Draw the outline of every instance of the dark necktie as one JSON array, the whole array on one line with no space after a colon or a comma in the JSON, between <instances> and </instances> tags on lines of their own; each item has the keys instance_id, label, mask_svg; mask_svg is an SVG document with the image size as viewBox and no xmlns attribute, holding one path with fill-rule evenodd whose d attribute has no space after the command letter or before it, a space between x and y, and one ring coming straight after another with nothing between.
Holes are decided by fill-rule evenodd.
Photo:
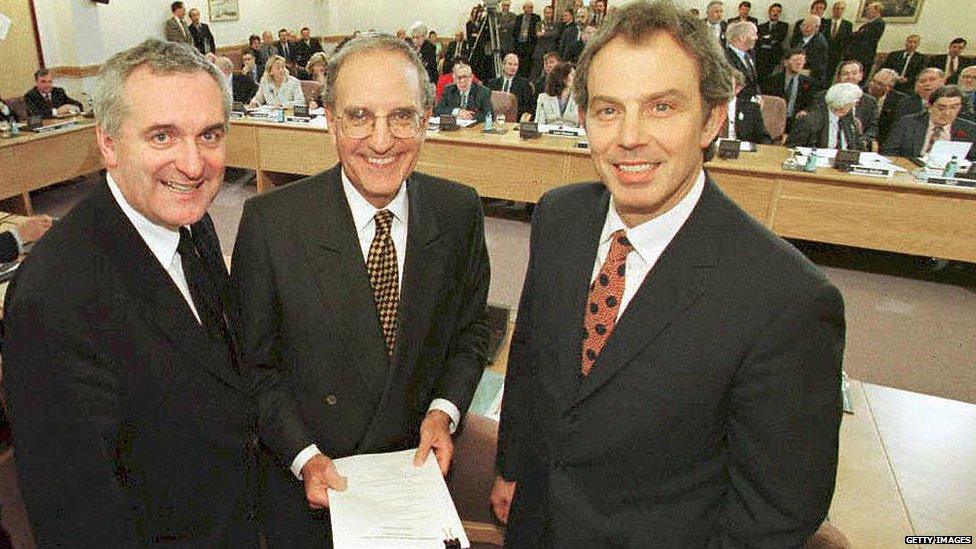
<instances>
[{"instance_id":1,"label":"dark necktie","mask_svg":"<svg viewBox=\"0 0 976 549\"><path fill-rule=\"evenodd\" d=\"M584 334L582 343L581 372L584 376L588 375L594 363L599 356L615 325L625 286L626 257L633 248L626 235L625 231L621 229L614 232L611 237L611 247L596 279L590 286L584 320Z\"/></svg>"},{"instance_id":2,"label":"dark necktie","mask_svg":"<svg viewBox=\"0 0 976 549\"><path fill-rule=\"evenodd\" d=\"M941 140L945 140L945 126L939 125L933 125L930 138L928 143L923 152L923 154L929 154L935 142Z\"/></svg>"},{"instance_id":3,"label":"dark necktie","mask_svg":"<svg viewBox=\"0 0 976 549\"><path fill-rule=\"evenodd\" d=\"M203 328L212 339L223 339L229 346L230 342L218 287L202 256L197 248L189 230L185 227L180 227L180 238L177 250L180 255L183 269L189 291Z\"/></svg>"},{"instance_id":4,"label":"dark necktie","mask_svg":"<svg viewBox=\"0 0 976 549\"><path fill-rule=\"evenodd\" d=\"M511 81L509 78L505 78L502 91L505 92L509 92L510 90Z\"/></svg>"},{"instance_id":5,"label":"dark necktie","mask_svg":"<svg viewBox=\"0 0 976 549\"><path fill-rule=\"evenodd\" d=\"M748 76L750 81L756 81L757 77L756 71L754 63L752 54L747 52L745 56L746 65L750 74Z\"/></svg>"},{"instance_id":6,"label":"dark necktie","mask_svg":"<svg viewBox=\"0 0 976 549\"><path fill-rule=\"evenodd\" d=\"M912 54L907 52L905 54L904 64L902 69L900 73L900 76L905 76Z\"/></svg>"},{"instance_id":7,"label":"dark necktie","mask_svg":"<svg viewBox=\"0 0 976 549\"><path fill-rule=\"evenodd\" d=\"M390 231L393 215L389 210L380 210L374 215L375 229L375 234L369 249L366 265L374 295L375 304L387 347L387 355L392 355L395 342L397 320L398 298L398 270L396 252Z\"/></svg>"},{"instance_id":8,"label":"dark necktie","mask_svg":"<svg viewBox=\"0 0 976 549\"><path fill-rule=\"evenodd\" d=\"M50 105L52 105L52 98L50 93L46 93L44 94L43 94L45 101Z\"/></svg>"}]
</instances>

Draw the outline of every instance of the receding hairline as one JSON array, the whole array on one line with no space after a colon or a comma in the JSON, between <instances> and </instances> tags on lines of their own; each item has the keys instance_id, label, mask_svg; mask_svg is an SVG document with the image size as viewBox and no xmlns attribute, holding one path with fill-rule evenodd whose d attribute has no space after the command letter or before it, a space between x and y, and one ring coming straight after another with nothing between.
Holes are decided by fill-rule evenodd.
<instances>
[{"instance_id":1,"label":"receding hairline","mask_svg":"<svg viewBox=\"0 0 976 549\"><path fill-rule=\"evenodd\" d=\"M376 47L372 47L360 50L350 51L337 70L334 87L339 88L339 80L342 76L343 70L353 63L370 61L374 62L380 58L387 57L396 59L403 63L404 68L409 69L407 72L411 78L416 80L418 90L417 99L423 109L423 83L420 78L411 61L403 51L395 49L391 47L385 47L379 45ZM334 94L333 99L338 99Z\"/></svg>"}]
</instances>

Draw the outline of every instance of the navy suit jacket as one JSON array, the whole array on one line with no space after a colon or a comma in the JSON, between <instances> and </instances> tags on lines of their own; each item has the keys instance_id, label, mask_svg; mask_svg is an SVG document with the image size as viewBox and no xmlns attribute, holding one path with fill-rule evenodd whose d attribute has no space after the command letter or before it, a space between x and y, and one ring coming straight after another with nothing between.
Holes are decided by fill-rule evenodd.
<instances>
[{"instance_id":1,"label":"navy suit jacket","mask_svg":"<svg viewBox=\"0 0 976 549\"><path fill-rule=\"evenodd\" d=\"M484 122L486 112L493 112L491 100L490 90L486 87L473 81L468 94L467 109L475 112L475 119L479 122ZM461 94L458 89L456 84L445 85L441 100L436 106L434 110L434 116L451 115L453 110L460 107L461 99Z\"/></svg>"},{"instance_id":2,"label":"navy suit jacket","mask_svg":"<svg viewBox=\"0 0 976 549\"><path fill-rule=\"evenodd\" d=\"M880 149L881 154L913 158L921 156L929 124L929 115L927 111L903 117L897 122ZM976 138L976 123L957 117L950 130L950 140L955 141L963 141L974 142ZM967 159L971 161L976 159L976 146L970 148Z\"/></svg>"}]
</instances>

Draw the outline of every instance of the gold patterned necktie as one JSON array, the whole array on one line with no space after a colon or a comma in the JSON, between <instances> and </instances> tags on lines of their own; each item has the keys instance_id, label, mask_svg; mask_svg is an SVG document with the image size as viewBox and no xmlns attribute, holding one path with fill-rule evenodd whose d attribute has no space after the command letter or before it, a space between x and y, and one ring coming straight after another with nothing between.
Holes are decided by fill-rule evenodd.
<instances>
[{"instance_id":1,"label":"gold patterned necktie","mask_svg":"<svg viewBox=\"0 0 976 549\"><path fill-rule=\"evenodd\" d=\"M374 215L375 229L375 234L369 249L367 259L367 269L373 291L378 316L386 343L388 356L392 356L395 342L396 333L398 302L398 269L396 253L391 234L391 227L393 215L389 210L380 210Z\"/></svg>"},{"instance_id":2,"label":"gold patterned necktie","mask_svg":"<svg viewBox=\"0 0 976 549\"><path fill-rule=\"evenodd\" d=\"M590 286L584 319L584 335L582 343L581 372L584 377L588 375L614 328L620 308L625 286L626 256L634 249L627 237L625 231L621 229L614 232L611 237L611 247L598 275Z\"/></svg>"}]
</instances>

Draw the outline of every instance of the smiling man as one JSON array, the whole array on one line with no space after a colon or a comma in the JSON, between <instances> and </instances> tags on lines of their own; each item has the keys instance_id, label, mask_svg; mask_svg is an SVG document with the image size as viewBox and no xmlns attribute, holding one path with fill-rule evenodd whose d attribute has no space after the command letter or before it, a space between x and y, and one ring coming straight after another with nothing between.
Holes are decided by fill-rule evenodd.
<instances>
[{"instance_id":1,"label":"smiling man","mask_svg":"<svg viewBox=\"0 0 976 549\"><path fill-rule=\"evenodd\" d=\"M244 326L243 360L260 380L261 437L276 465L268 470L268 539L270 547L325 547L329 540L328 487L343 487L344 481L329 459L356 454L419 448L415 458L420 462L432 451L445 475L453 452L451 437L469 403L486 361L489 270L480 200L471 188L414 172L433 103L433 90L414 47L391 35L371 35L354 38L330 59L324 107L340 164L326 171L246 202L234 253L233 277L240 292Z\"/></svg>"},{"instance_id":2,"label":"smiling man","mask_svg":"<svg viewBox=\"0 0 976 549\"><path fill-rule=\"evenodd\" d=\"M841 295L812 263L733 204L702 170L703 153L720 130L733 89L729 65L705 25L671 3L628 3L591 41L579 63L575 93L600 182L562 186L542 196L533 216L529 264L509 360L498 445L497 478L491 500L499 519L508 521L507 547L800 547L823 521L833 493L837 456L844 321Z\"/></svg>"},{"instance_id":3,"label":"smiling man","mask_svg":"<svg viewBox=\"0 0 976 549\"><path fill-rule=\"evenodd\" d=\"M215 230L206 212L223 181L226 131L231 99L223 74L190 46L152 39L112 57L100 69L94 96L96 138L107 171L106 180L36 243L6 295L5 383L11 402L20 485L39 547L139 547L171 542L183 547L257 547L253 505L256 411L236 361L235 318L226 304L228 281Z\"/></svg>"}]
</instances>

